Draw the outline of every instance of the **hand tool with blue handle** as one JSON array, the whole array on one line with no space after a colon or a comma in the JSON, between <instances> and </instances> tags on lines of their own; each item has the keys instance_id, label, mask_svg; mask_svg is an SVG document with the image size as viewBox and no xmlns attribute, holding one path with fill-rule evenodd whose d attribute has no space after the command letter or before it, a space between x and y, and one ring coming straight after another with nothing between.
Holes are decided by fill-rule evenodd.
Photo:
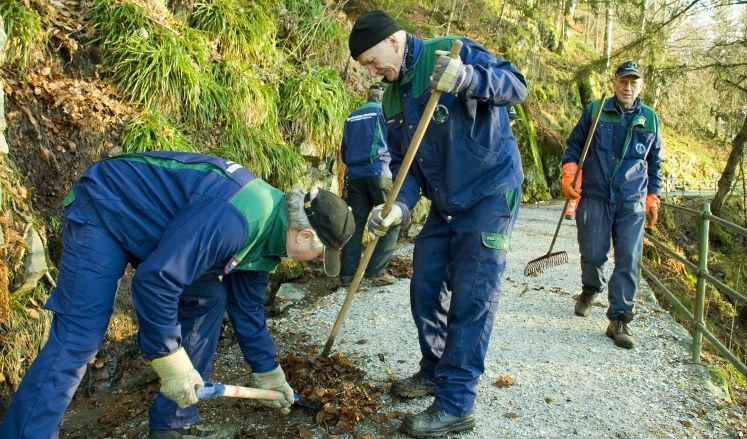
<instances>
[{"instance_id":1,"label":"hand tool with blue handle","mask_svg":"<svg viewBox=\"0 0 747 439\"><path fill-rule=\"evenodd\" d=\"M283 394L274 390L270 390L231 385L226 385L221 383L205 382L204 387L197 387L196 394L199 399L207 399L220 396L236 398L256 399L267 400L277 400L284 399ZM311 403L302 399L298 393L294 393L294 405L315 410L321 410L321 406L317 404Z\"/></svg>"}]
</instances>

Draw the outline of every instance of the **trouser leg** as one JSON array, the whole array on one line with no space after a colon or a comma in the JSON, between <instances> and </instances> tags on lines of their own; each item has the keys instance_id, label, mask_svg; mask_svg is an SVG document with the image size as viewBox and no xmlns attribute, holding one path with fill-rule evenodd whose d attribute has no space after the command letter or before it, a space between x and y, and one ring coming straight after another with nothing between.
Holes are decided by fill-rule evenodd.
<instances>
[{"instance_id":1,"label":"trouser leg","mask_svg":"<svg viewBox=\"0 0 747 439\"><path fill-rule=\"evenodd\" d=\"M607 315L610 320L624 320L628 322L633 319L635 302L640 274L639 264L642 250L645 216L645 206L644 201L637 202L621 203L616 206L614 220L612 228L612 236L614 251L614 269L609 282L608 294L610 306Z\"/></svg>"},{"instance_id":2,"label":"trouser leg","mask_svg":"<svg viewBox=\"0 0 747 439\"><path fill-rule=\"evenodd\" d=\"M195 369L199 372L204 380L209 380L220 333L222 319L226 306L226 290L216 273L204 275L184 289L179 300L178 320L181 326L182 336L182 345L189 356ZM185 408L180 408L173 402L159 393L151 406L149 414L150 428L157 430L166 430L179 428L187 424L194 424L199 422L198 404L194 404Z\"/></svg>"},{"instance_id":3,"label":"trouser leg","mask_svg":"<svg viewBox=\"0 0 747 439\"><path fill-rule=\"evenodd\" d=\"M93 359L103 340L113 308L118 281L121 277L127 264L127 254L106 230L96 225L85 224L65 219L63 234L63 250L57 287L50 297L45 307L55 313L47 341L26 373L12 401L3 423L0 427L0 438L44 438L57 437L62 418L85 372L87 363Z\"/></svg>"},{"instance_id":4,"label":"trouser leg","mask_svg":"<svg viewBox=\"0 0 747 439\"><path fill-rule=\"evenodd\" d=\"M518 206L510 206L504 196L484 200L468 213L453 222L449 256L449 286L452 292L447 322L447 336L442 356L436 368L435 399L434 406L457 416L463 416L473 411L479 378L484 372L484 362L500 297L500 287L502 275L506 266L508 246L514 223L518 213Z\"/></svg>"},{"instance_id":5,"label":"trouser leg","mask_svg":"<svg viewBox=\"0 0 747 439\"><path fill-rule=\"evenodd\" d=\"M581 260L582 284L585 290L599 292L603 290L607 282L604 270L608 257L611 239L611 217L609 204L603 201L582 197L579 203L576 218L578 240Z\"/></svg>"},{"instance_id":6,"label":"trouser leg","mask_svg":"<svg viewBox=\"0 0 747 439\"><path fill-rule=\"evenodd\" d=\"M374 277L380 276L386 273L386 268L391 260L396 244L400 229L399 225L390 228L385 236L379 238L378 242L367 268L367 276ZM379 178L375 179L370 179L369 190L368 194L372 207L380 204L384 204L392 188L392 180L389 178Z\"/></svg>"},{"instance_id":7,"label":"trouser leg","mask_svg":"<svg viewBox=\"0 0 747 439\"><path fill-rule=\"evenodd\" d=\"M422 356L420 362L421 371L426 378L433 381L436 367L441 357L444 348L446 337L447 313L449 306L450 294L446 288L446 277L450 247L450 236L449 225L432 209L421 232L416 239L413 258L413 274L410 286L410 294L411 310L418 333L418 338Z\"/></svg>"},{"instance_id":8,"label":"trouser leg","mask_svg":"<svg viewBox=\"0 0 747 439\"><path fill-rule=\"evenodd\" d=\"M343 280L352 280L358 267L362 252L362 243L363 235L366 224L371 208L368 197L365 179L356 179L349 182L347 202L352 211L355 223L355 231L342 250L340 278Z\"/></svg>"}]
</instances>

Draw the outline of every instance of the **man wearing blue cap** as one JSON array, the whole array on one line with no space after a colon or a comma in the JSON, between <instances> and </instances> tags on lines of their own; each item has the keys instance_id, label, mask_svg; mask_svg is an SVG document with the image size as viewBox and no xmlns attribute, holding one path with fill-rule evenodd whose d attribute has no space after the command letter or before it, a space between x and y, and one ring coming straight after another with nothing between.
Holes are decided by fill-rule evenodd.
<instances>
[{"instance_id":1,"label":"man wearing blue cap","mask_svg":"<svg viewBox=\"0 0 747 439\"><path fill-rule=\"evenodd\" d=\"M416 375L395 382L394 393L401 397L414 397L435 394L433 404L425 410L404 420L401 430L414 437L432 437L472 429L476 422L474 412L478 382L485 369L484 361L500 296L501 277L506 266L511 234L521 198L520 191L523 175L518 147L510 126L508 107L522 102L527 96L526 79L510 62L500 59L471 39L451 36L426 40L403 31L395 20L383 11L370 11L356 21L349 38L350 54L374 76L382 77L389 83L383 101L393 173L397 173L433 89L443 92L415 158L390 213L382 219L382 205L373 209L368 228L382 234L388 226L407 223L410 213L422 194L432 201L426 223L416 239L410 292L411 308L421 350L420 368ZM464 43L457 60L446 55L457 39Z\"/></svg>"},{"instance_id":2,"label":"man wearing blue cap","mask_svg":"<svg viewBox=\"0 0 747 439\"><path fill-rule=\"evenodd\" d=\"M638 264L641 258L644 223L654 227L658 217L659 195L662 185L661 164L663 157L659 118L653 109L641 103L639 96L643 86L643 78L638 63L628 60L617 68L613 81L615 95L604 102L597 100L587 106L567 142L567 149L563 159L562 188L566 197L579 201L576 216L582 273L582 292L575 305L575 315L587 317L594 299L604 288L608 288L609 307L607 313L609 321L606 333L617 346L629 349L635 345L629 325L633 318L639 277ZM591 145L576 187L571 185L594 114L601 104L602 110ZM614 249L614 269L608 283L604 273L611 241Z\"/></svg>"}]
</instances>

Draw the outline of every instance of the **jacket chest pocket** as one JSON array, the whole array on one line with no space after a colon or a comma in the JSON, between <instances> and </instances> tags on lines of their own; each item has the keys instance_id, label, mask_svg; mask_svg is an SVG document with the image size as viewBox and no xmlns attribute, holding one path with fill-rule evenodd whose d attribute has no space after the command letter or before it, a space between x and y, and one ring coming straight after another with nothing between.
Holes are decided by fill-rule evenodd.
<instances>
[{"instance_id":1,"label":"jacket chest pocket","mask_svg":"<svg viewBox=\"0 0 747 439\"><path fill-rule=\"evenodd\" d=\"M645 158L653 141L654 132L641 131L637 128L635 128L628 148L628 158L641 160Z\"/></svg>"}]
</instances>

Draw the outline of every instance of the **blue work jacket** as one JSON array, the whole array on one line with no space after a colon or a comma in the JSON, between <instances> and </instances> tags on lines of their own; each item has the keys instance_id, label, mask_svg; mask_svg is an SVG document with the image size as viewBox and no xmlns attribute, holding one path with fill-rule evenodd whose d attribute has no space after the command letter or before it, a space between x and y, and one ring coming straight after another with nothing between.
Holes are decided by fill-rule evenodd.
<instances>
[{"instance_id":1,"label":"blue work jacket","mask_svg":"<svg viewBox=\"0 0 747 439\"><path fill-rule=\"evenodd\" d=\"M349 180L368 178L383 177L391 178L391 172L388 166L391 160L386 141L386 124L381 103L373 98L355 110L345 122L341 147L342 158L348 170Z\"/></svg>"},{"instance_id":2,"label":"blue work jacket","mask_svg":"<svg viewBox=\"0 0 747 439\"><path fill-rule=\"evenodd\" d=\"M526 78L509 62L498 58L472 40L460 38L464 45L460 53L461 61L474 67L474 79L469 89L458 96L446 93L442 95L397 200L412 208L419 199L421 190L431 200L442 215L463 213L484 198L505 193L521 185L523 178L520 155L510 124L507 107L521 103L527 95ZM387 138L392 160L390 166L394 174L398 172L431 93L430 79L437 57L435 50L449 50L456 37L443 37L425 41L409 34L401 77L387 88L383 102L388 131Z\"/></svg>"},{"instance_id":3,"label":"blue work jacket","mask_svg":"<svg viewBox=\"0 0 747 439\"><path fill-rule=\"evenodd\" d=\"M642 104L638 98L631 112L624 112L618 104L616 97L606 99L583 167L582 186L582 196L609 202L639 202L648 194L659 194L662 186L661 164L663 159L663 148L660 132L659 118L652 108ZM579 162L587 135L591 127L594 111L602 103L598 99L585 107L581 117L568 139L563 164L570 162Z\"/></svg>"},{"instance_id":4,"label":"blue work jacket","mask_svg":"<svg viewBox=\"0 0 747 439\"><path fill-rule=\"evenodd\" d=\"M108 230L131 255L136 268L131 290L139 321L139 341L144 354L151 359L169 355L181 346L180 326L177 319L179 299L182 290L204 274L223 275L223 282L229 293L244 294L244 306L235 325L240 344L252 369L258 373L276 368L275 347L265 324L263 305L268 276L243 276L249 270L267 272L274 268L286 251L287 214L284 204L285 195L240 165L214 156L173 152L151 152L121 156L96 163L85 172L66 199L64 204L76 203L75 209L66 209L66 217L74 221L95 222ZM57 304L48 302L47 307L54 311Z\"/></svg>"}]
</instances>

